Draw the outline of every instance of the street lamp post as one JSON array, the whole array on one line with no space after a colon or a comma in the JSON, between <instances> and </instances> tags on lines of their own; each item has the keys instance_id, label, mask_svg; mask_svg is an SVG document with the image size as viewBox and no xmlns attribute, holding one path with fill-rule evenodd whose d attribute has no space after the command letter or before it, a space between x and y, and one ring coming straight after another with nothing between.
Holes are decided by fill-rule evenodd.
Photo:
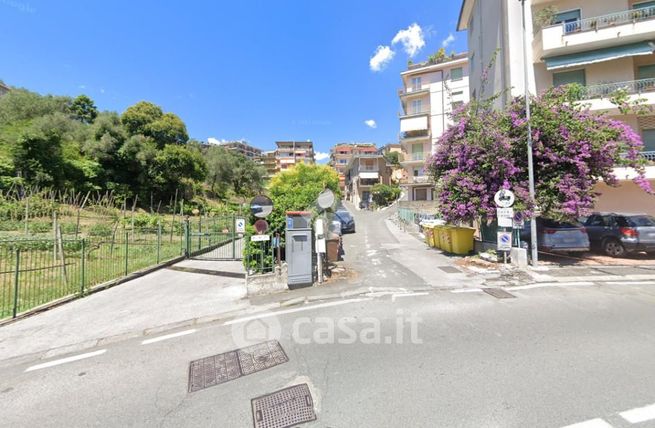
<instances>
[{"instance_id":1,"label":"street lamp post","mask_svg":"<svg viewBox=\"0 0 655 428\"><path fill-rule=\"evenodd\" d=\"M528 162L529 188L530 198L533 204L533 213L531 217L531 246L532 266L537 268L538 262L538 255L537 228L535 211L536 207L534 172L533 157L533 147L531 123L531 108L530 103L529 80L527 34L526 19L525 0L520 0L522 8L522 32L524 63L524 75L525 97L526 110L527 130L527 148Z\"/></svg>"}]
</instances>

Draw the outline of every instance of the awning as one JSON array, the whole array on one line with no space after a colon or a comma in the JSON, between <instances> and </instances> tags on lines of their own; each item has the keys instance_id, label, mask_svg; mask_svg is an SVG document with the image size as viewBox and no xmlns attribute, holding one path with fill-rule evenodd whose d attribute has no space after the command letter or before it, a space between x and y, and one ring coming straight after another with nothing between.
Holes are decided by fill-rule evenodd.
<instances>
[{"instance_id":1,"label":"awning","mask_svg":"<svg viewBox=\"0 0 655 428\"><path fill-rule=\"evenodd\" d=\"M428 115L421 115L419 116L409 117L405 118L401 118L400 122L401 132L408 132L413 131L428 130Z\"/></svg>"},{"instance_id":2,"label":"awning","mask_svg":"<svg viewBox=\"0 0 655 428\"><path fill-rule=\"evenodd\" d=\"M547 70L554 70L607 61L625 57L644 55L649 55L655 52L655 45L651 42L640 42L631 44L608 48L594 50L572 54L557 56L545 59Z\"/></svg>"},{"instance_id":3,"label":"awning","mask_svg":"<svg viewBox=\"0 0 655 428\"><path fill-rule=\"evenodd\" d=\"M362 179L377 179L378 177L378 172L360 172L358 176Z\"/></svg>"}]
</instances>

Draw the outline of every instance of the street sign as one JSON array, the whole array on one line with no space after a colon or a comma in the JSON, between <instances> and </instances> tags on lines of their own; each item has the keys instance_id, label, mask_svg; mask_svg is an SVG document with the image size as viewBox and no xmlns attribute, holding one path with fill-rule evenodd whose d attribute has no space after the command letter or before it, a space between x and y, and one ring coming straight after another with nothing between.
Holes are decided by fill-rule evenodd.
<instances>
[{"instance_id":1,"label":"street sign","mask_svg":"<svg viewBox=\"0 0 655 428\"><path fill-rule=\"evenodd\" d=\"M494 199L496 206L502 208L508 208L513 206L515 200L515 196L511 190L505 189L501 189L495 194Z\"/></svg>"},{"instance_id":2,"label":"street sign","mask_svg":"<svg viewBox=\"0 0 655 428\"><path fill-rule=\"evenodd\" d=\"M263 195L259 195L252 199L250 206L251 211L254 216L258 218L264 218L270 215L273 209L273 204L270 198Z\"/></svg>"},{"instance_id":3,"label":"street sign","mask_svg":"<svg viewBox=\"0 0 655 428\"><path fill-rule=\"evenodd\" d=\"M258 234L260 234L260 235L264 233L268 230L269 226L266 220L260 219L254 223L254 227Z\"/></svg>"},{"instance_id":4,"label":"street sign","mask_svg":"<svg viewBox=\"0 0 655 428\"><path fill-rule=\"evenodd\" d=\"M497 219L499 227L513 227L513 221L514 213L513 208L497 208Z\"/></svg>"},{"instance_id":5,"label":"street sign","mask_svg":"<svg viewBox=\"0 0 655 428\"><path fill-rule=\"evenodd\" d=\"M523 229L524 227L524 218L522 213L520 212L516 212L513 218L513 228L516 229Z\"/></svg>"},{"instance_id":6,"label":"street sign","mask_svg":"<svg viewBox=\"0 0 655 428\"><path fill-rule=\"evenodd\" d=\"M236 233L245 233L246 225L246 220L243 218L239 218L235 219L235 229Z\"/></svg>"},{"instance_id":7,"label":"street sign","mask_svg":"<svg viewBox=\"0 0 655 428\"><path fill-rule=\"evenodd\" d=\"M259 242L270 241L270 235L252 235L251 237L251 241L254 242Z\"/></svg>"},{"instance_id":8,"label":"street sign","mask_svg":"<svg viewBox=\"0 0 655 428\"><path fill-rule=\"evenodd\" d=\"M500 251L510 251L512 247L512 233L510 232L498 232L497 235L497 250Z\"/></svg>"}]
</instances>

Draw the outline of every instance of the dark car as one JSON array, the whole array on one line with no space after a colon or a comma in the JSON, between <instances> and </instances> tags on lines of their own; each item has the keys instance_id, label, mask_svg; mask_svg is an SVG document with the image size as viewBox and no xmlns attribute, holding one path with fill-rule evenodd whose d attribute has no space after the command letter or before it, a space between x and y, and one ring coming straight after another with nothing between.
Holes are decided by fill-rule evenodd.
<instances>
[{"instance_id":1,"label":"dark car","mask_svg":"<svg viewBox=\"0 0 655 428\"><path fill-rule=\"evenodd\" d=\"M592 246L603 251L607 255L614 257L620 257L630 253L642 251L655 254L655 217L645 214L609 213L594 213L586 219L585 224Z\"/></svg>"},{"instance_id":2,"label":"dark car","mask_svg":"<svg viewBox=\"0 0 655 428\"><path fill-rule=\"evenodd\" d=\"M580 223L574 222L564 223L542 218L537 218L537 225L538 248L543 251L566 252L585 252L590 250L590 241L584 226ZM530 235L530 223L526 222L525 226L521 231L521 239L527 242L531 242Z\"/></svg>"},{"instance_id":3,"label":"dark car","mask_svg":"<svg viewBox=\"0 0 655 428\"><path fill-rule=\"evenodd\" d=\"M350 212L346 210L338 210L335 212L335 216L341 223L341 233L355 233L355 221Z\"/></svg>"}]
</instances>

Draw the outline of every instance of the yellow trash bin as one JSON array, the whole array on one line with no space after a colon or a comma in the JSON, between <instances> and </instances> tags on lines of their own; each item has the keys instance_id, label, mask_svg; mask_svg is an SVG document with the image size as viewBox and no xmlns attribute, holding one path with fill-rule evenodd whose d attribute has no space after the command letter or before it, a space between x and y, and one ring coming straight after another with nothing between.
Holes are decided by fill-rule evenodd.
<instances>
[{"instance_id":1,"label":"yellow trash bin","mask_svg":"<svg viewBox=\"0 0 655 428\"><path fill-rule=\"evenodd\" d=\"M434 246L434 235L433 231L432 226L425 226L424 225L423 230L425 237L425 241L428 246Z\"/></svg>"},{"instance_id":2,"label":"yellow trash bin","mask_svg":"<svg viewBox=\"0 0 655 428\"><path fill-rule=\"evenodd\" d=\"M440 248L444 251L448 252L452 252L452 238L451 231L454 227L446 225L441 227L440 234Z\"/></svg>"},{"instance_id":3,"label":"yellow trash bin","mask_svg":"<svg viewBox=\"0 0 655 428\"><path fill-rule=\"evenodd\" d=\"M473 251L474 247L474 234L476 229L469 227L453 227L451 230L452 243L451 252L460 255L464 255L468 254Z\"/></svg>"},{"instance_id":4,"label":"yellow trash bin","mask_svg":"<svg viewBox=\"0 0 655 428\"><path fill-rule=\"evenodd\" d=\"M439 249L441 248L441 230L443 226L441 225L435 225L433 228L433 239L434 243L433 247Z\"/></svg>"}]
</instances>

